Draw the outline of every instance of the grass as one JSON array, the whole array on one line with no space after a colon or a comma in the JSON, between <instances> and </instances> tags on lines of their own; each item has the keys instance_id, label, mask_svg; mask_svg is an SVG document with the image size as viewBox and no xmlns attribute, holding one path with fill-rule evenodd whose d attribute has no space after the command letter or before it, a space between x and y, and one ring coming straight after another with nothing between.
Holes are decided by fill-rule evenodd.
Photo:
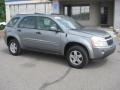
<instances>
[{"instance_id":1,"label":"grass","mask_svg":"<svg viewBox=\"0 0 120 90\"><path fill-rule=\"evenodd\" d=\"M4 25L0 25L0 30L2 30L6 27Z\"/></svg>"},{"instance_id":2,"label":"grass","mask_svg":"<svg viewBox=\"0 0 120 90\"><path fill-rule=\"evenodd\" d=\"M3 29L0 29L0 31L3 31Z\"/></svg>"}]
</instances>

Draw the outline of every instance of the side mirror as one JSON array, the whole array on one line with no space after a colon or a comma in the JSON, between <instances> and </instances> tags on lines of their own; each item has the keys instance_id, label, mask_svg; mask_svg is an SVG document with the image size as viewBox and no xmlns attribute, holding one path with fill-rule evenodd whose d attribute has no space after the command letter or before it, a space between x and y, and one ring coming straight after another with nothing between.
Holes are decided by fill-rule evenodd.
<instances>
[{"instance_id":1,"label":"side mirror","mask_svg":"<svg viewBox=\"0 0 120 90\"><path fill-rule=\"evenodd\" d=\"M57 28L52 26L51 28L50 26L50 31L60 32Z\"/></svg>"},{"instance_id":2,"label":"side mirror","mask_svg":"<svg viewBox=\"0 0 120 90\"><path fill-rule=\"evenodd\" d=\"M51 28L50 26L50 31L57 31L57 28L52 26Z\"/></svg>"}]
</instances>

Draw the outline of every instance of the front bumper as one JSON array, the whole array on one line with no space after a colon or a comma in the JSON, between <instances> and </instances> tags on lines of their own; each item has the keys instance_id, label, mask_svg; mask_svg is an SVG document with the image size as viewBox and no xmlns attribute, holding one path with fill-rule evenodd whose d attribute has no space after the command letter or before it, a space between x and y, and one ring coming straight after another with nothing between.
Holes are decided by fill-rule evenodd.
<instances>
[{"instance_id":1,"label":"front bumper","mask_svg":"<svg viewBox=\"0 0 120 90\"><path fill-rule=\"evenodd\" d=\"M93 59L99 59L104 58L108 56L114 52L116 48L116 47L115 43L114 45L104 48L93 48L93 52L94 54L93 57L94 55Z\"/></svg>"}]
</instances>

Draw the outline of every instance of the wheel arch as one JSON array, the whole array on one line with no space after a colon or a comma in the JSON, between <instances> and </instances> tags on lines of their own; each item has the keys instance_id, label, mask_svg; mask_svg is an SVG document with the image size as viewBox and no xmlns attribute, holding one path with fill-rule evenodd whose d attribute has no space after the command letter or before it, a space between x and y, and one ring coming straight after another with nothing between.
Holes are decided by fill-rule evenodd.
<instances>
[{"instance_id":1,"label":"wheel arch","mask_svg":"<svg viewBox=\"0 0 120 90\"><path fill-rule=\"evenodd\" d=\"M83 44L76 42L70 42L66 44L64 48L64 55L66 55L67 50L72 46L77 46L78 45L84 48L87 52L89 59L90 57L90 56L88 48Z\"/></svg>"},{"instance_id":2,"label":"wheel arch","mask_svg":"<svg viewBox=\"0 0 120 90\"><path fill-rule=\"evenodd\" d=\"M7 39L7 47L9 45L9 41L13 39L15 39L19 42L17 38L13 36L8 36Z\"/></svg>"}]
</instances>

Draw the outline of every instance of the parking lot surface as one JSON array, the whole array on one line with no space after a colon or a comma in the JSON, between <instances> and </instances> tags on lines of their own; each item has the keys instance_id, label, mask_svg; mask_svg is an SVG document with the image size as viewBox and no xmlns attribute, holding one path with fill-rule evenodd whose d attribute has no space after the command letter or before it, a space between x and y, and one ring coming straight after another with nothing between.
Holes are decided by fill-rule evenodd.
<instances>
[{"instance_id":1,"label":"parking lot surface","mask_svg":"<svg viewBox=\"0 0 120 90\"><path fill-rule=\"evenodd\" d=\"M44 54L35 52L26 51L19 56L14 56L10 55L6 46L3 39L0 39L0 90L120 90L120 45L119 41L116 40L117 48L114 54L111 55L105 59L101 60L94 61L82 69L74 69L69 67L66 62L64 58L64 57L53 55Z\"/></svg>"}]
</instances>

